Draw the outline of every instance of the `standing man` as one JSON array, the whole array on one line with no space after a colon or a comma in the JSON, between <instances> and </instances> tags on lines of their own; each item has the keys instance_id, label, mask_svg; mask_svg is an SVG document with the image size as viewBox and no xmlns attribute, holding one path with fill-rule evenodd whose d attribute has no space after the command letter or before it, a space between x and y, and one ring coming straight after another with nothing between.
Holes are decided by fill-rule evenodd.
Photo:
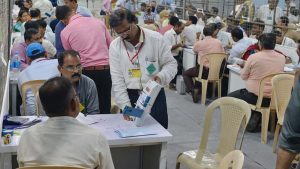
<instances>
[{"instance_id":1,"label":"standing man","mask_svg":"<svg viewBox=\"0 0 300 169\"><path fill-rule=\"evenodd\" d=\"M61 38L62 44L65 50L72 49L80 53L81 59L81 63L83 67L83 74L94 80L96 84L98 93L100 113L102 114L106 114L110 113L111 99L111 87L112 83L111 81L109 61L109 55L108 50L112 39L105 25L101 20L91 17L84 17L78 14L77 14L70 17L69 21L67 21L67 25L61 33Z\"/></svg>"},{"instance_id":2,"label":"standing man","mask_svg":"<svg viewBox=\"0 0 300 169\"><path fill-rule=\"evenodd\" d=\"M167 85L174 77L177 71L176 70L177 65L175 60L172 56L171 52L167 45L164 41L162 36L158 32L154 32L150 30L141 28L134 23L135 19L130 11L122 9L115 10L110 17L110 25L119 36L112 43L109 50L110 58L111 72L113 84L113 90L116 96L116 101L119 107L123 109L127 106L133 107L139 96L140 91L142 91L146 83L151 79L155 80L162 85ZM155 102L152 107L150 115L160 123L163 127L168 128L168 120L166 98L164 90L163 88L158 95Z\"/></svg>"},{"instance_id":3,"label":"standing man","mask_svg":"<svg viewBox=\"0 0 300 169\"><path fill-rule=\"evenodd\" d=\"M268 0L268 4L261 6L258 11L257 14L256 18L260 19L261 20L266 24L265 28L264 33L269 33L271 32L273 28L274 22L276 23L280 18L282 15L283 17L283 12L281 8L277 6L279 0ZM274 13L276 9L275 19L274 17Z\"/></svg>"},{"instance_id":4,"label":"standing man","mask_svg":"<svg viewBox=\"0 0 300 169\"><path fill-rule=\"evenodd\" d=\"M181 21L177 21L179 22L174 23L174 27L170 30L165 33L164 36L165 43L169 46L169 50L171 50L173 56L176 60L178 65L177 72L177 74L172 81L171 81L169 86L170 88L175 90L176 86L176 76L182 74L182 58L180 54L183 46L182 40L180 36L180 35L183 31L185 26L184 25Z\"/></svg>"},{"instance_id":5,"label":"standing man","mask_svg":"<svg viewBox=\"0 0 300 169\"><path fill-rule=\"evenodd\" d=\"M82 66L80 62L80 57L79 53L73 50L67 50L69 51L64 51L58 58L58 69L63 77L65 77L71 81L74 88L78 97L79 97L80 105L80 112L81 112L86 115L89 114L95 114L99 113L99 104L98 100L97 89L94 81L86 76L82 74Z\"/></svg>"},{"instance_id":6,"label":"standing man","mask_svg":"<svg viewBox=\"0 0 300 169\"><path fill-rule=\"evenodd\" d=\"M299 123L300 117L300 101L299 103L300 95L300 83L299 72L298 72L295 78L296 78L296 82L292 95L285 113L284 120L281 132L279 139L279 149L277 155L276 169L286 169L290 168L290 166L296 155L300 153L300 141L299 143L300 137L300 127ZM298 54L300 57L300 46L299 44ZM300 169L299 163L297 169Z\"/></svg>"}]
</instances>

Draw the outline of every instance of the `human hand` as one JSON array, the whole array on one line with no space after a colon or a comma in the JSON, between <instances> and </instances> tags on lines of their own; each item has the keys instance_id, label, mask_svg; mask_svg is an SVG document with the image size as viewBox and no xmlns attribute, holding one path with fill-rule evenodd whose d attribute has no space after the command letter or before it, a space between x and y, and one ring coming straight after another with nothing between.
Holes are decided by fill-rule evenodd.
<instances>
[{"instance_id":1,"label":"human hand","mask_svg":"<svg viewBox=\"0 0 300 169\"><path fill-rule=\"evenodd\" d=\"M159 76L156 76L152 79L155 81L160 84L161 84L161 80Z\"/></svg>"},{"instance_id":2,"label":"human hand","mask_svg":"<svg viewBox=\"0 0 300 169\"><path fill-rule=\"evenodd\" d=\"M123 115L124 120L131 121L133 121L133 118L128 115Z\"/></svg>"}]
</instances>

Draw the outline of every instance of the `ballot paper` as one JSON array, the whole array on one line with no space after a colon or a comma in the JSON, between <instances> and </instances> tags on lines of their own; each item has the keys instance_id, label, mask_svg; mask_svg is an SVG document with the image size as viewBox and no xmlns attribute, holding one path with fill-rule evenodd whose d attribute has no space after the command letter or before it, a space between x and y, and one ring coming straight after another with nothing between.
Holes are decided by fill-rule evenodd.
<instances>
[{"instance_id":1,"label":"ballot paper","mask_svg":"<svg viewBox=\"0 0 300 169\"><path fill-rule=\"evenodd\" d=\"M84 124L89 125L94 124L99 122L93 118L93 115L90 115L86 116L82 113L79 113L77 117L76 118L78 121Z\"/></svg>"},{"instance_id":2,"label":"ballot paper","mask_svg":"<svg viewBox=\"0 0 300 169\"><path fill-rule=\"evenodd\" d=\"M143 136L152 135L156 135L157 133L149 128L141 127L137 127L139 128L132 128L120 129L116 129L115 132L118 136L122 138L133 137Z\"/></svg>"}]
</instances>

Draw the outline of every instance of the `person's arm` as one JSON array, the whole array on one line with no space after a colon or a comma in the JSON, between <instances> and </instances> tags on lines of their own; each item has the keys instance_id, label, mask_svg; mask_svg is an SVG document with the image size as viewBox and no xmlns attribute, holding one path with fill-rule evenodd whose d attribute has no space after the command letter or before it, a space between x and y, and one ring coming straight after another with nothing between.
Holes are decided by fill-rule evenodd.
<instances>
[{"instance_id":1,"label":"person's arm","mask_svg":"<svg viewBox=\"0 0 300 169\"><path fill-rule=\"evenodd\" d=\"M286 111L282 128L281 133L279 139L279 148L276 165L276 169L282 169L289 168L290 165L296 154L300 153L300 132L299 134L300 127L299 123L300 115L300 106L299 102L300 98L300 79L297 79L296 83L293 90L292 95L287 108Z\"/></svg>"},{"instance_id":2,"label":"person's arm","mask_svg":"<svg viewBox=\"0 0 300 169\"><path fill-rule=\"evenodd\" d=\"M101 150L101 152L99 152L99 163L97 169L115 169L112 159L110 149L106 139L102 136L100 137L99 138L99 150Z\"/></svg>"},{"instance_id":3,"label":"person's arm","mask_svg":"<svg viewBox=\"0 0 300 169\"><path fill-rule=\"evenodd\" d=\"M57 56L61 55L59 54L65 51L64 50L61 39L61 33L63 29L63 28L62 24L61 26L59 25L63 23L58 23L58 24L55 28L55 45L57 52Z\"/></svg>"},{"instance_id":4,"label":"person's arm","mask_svg":"<svg viewBox=\"0 0 300 169\"><path fill-rule=\"evenodd\" d=\"M42 44L46 51L48 55L48 58L54 58L54 56L55 56L57 51L56 50L56 49L50 41L43 39L43 40Z\"/></svg>"},{"instance_id":5,"label":"person's arm","mask_svg":"<svg viewBox=\"0 0 300 169\"><path fill-rule=\"evenodd\" d=\"M161 38L158 43L159 55L159 65L161 69L159 73L155 76L157 76L160 78L161 82L162 85L166 85L170 83L170 82L175 76L177 72L177 63L167 45L163 39Z\"/></svg>"},{"instance_id":6,"label":"person's arm","mask_svg":"<svg viewBox=\"0 0 300 169\"><path fill-rule=\"evenodd\" d=\"M110 45L109 52L109 58L110 70L112 81L112 88L114 92L114 95L119 97L114 98L118 106L122 109L126 108L124 107L127 106L132 106L128 95L127 90L125 79L123 72L121 60L120 61L121 56L118 55L122 52L120 52L120 45L117 45L117 43L113 43Z\"/></svg>"},{"instance_id":7,"label":"person's arm","mask_svg":"<svg viewBox=\"0 0 300 169\"><path fill-rule=\"evenodd\" d=\"M252 60L253 57L250 57L245 63L244 67L242 69L241 68L240 75L243 80L247 80L249 78L252 64L253 60L252 62L253 58Z\"/></svg>"},{"instance_id":8,"label":"person's arm","mask_svg":"<svg viewBox=\"0 0 300 169\"><path fill-rule=\"evenodd\" d=\"M237 48L237 46L234 46L230 51L230 56L229 54L228 61L227 62L231 64L233 64L237 58L240 58L240 53Z\"/></svg>"},{"instance_id":9,"label":"person's arm","mask_svg":"<svg viewBox=\"0 0 300 169\"><path fill-rule=\"evenodd\" d=\"M86 101L88 103L84 103L87 104L83 106L85 106L85 112L88 114L99 114L100 110L99 109L99 104L97 90L95 83L93 80L89 79L89 81L87 81L87 87L89 87L85 90L88 92L86 95L87 96Z\"/></svg>"},{"instance_id":10,"label":"person's arm","mask_svg":"<svg viewBox=\"0 0 300 169\"><path fill-rule=\"evenodd\" d=\"M65 50L69 50L72 49L71 45L67 39L66 35L65 34L63 30L61 33L61 39L62 45Z\"/></svg>"},{"instance_id":11,"label":"person's arm","mask_svg":"<svg viewBox=\"0 0 300 169\"><path fill-rule=\"evenodd\" d=\"M112 39L111 35L103 22L101 20L101 26L102 24L104 31L105 29L105 37L107 46L109 47L113 39Z\"/></svg>"}]
</instances>

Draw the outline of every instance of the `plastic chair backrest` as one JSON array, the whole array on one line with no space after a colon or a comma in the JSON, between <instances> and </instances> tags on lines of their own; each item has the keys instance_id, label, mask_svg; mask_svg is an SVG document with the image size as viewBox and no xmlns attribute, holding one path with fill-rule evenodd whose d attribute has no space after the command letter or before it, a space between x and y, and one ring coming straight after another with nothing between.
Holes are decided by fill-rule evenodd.
<instances>
[{"instance_id":1,"label":"plastic chair backrest","mask_svg":"<svg viewBox=\"0 0 300 169\"><path fill-rule=\"evenodd\" d=\"M17 169L85 169L87 168L77 167L62 166L58 165L48 165L46 166L41 166L27 167L21 167Z\"/></svg>"},{"instance_id":2,"label":"plastic chair backrest","mask_svg":"<svg viewBox=\"0 0 300 169\"><path fill-rule=\"evenodd\" d=\"M206 149L209 134L212 123L213 115L214 111L218 108L220 108L221 114L221 122L219 142L216 153L221 157L224 157L228 153L236 148L238 139L239 133L242 135L242 139L239 148L241 148L245 129L249 121L251 115L251 111L250 107L248 103L242 100L230 97L223 97L216 100L209 105L206 111L204 123L204 127L202 136L199 148L196 157L196 161L201 161Z\"/></svg>"},{"instance_id":3,"label":"plastic chair backrest","mask_svg":"<svg viewBox=\"0 0 300 169\"><path fill-rule=\"evenodd\" d=\"M224 71L224 68L221 72L220 70L223 62L226 63L226 59L227 55L224 53L211 53L203 56L201 57L206 58L201 60L203 61L207 59L209 64L209 72L208 79L206 80L211 80L211 81L215 80L219 80L222 76ZM198 79L202 79L203 65L203 63L200 63L200 65ZM224 67L225 69L225 64ZM221 73L221 75L219 74Z\"/></svg>"},{"instance_id":4,"label":"plastic chair backrest","mask_svg":"<svg viewBox=\"0 0 300 169\"><path fill-rule=\"evenodd\" d=\"M280 74L278 75L277 75L272 78L273 96L274 101L278 119L278 123L282 125L284 117L284 114L288 105L291 95L292 90L294 83L294 78L295 76L291 74Z\"/></svg>"},{"instance_id":5,"label":"plastic chair backrest","mask_svg":"<svg viewBox=\"0 0 300 169\"><path fill-rule=\"evenodd\" d=\"M41 106L38 95L38 91L40 87L44 84L45 80L32 80L34 81L29 81L23 84L22 83L21 90L21 94L24 114L20 113L23 115L26 115L26 94L28 90L31 90L33 93L35 98L35 102L36 112L38 116L40 109L41 111Z\"/></svg>"},{"instance_id":6,"label":"plastic chair backrest","mask_svg":"<svg viewBox=\"0 0 300 169\"><path fill-rule=\"evenodd\" d=\"M242 169L244 162L244 153L243 155L242 151L238 150L233 150L235 151L232 151L225 156L222 160L218 169Z\"/></svg>"}]
</instances>

